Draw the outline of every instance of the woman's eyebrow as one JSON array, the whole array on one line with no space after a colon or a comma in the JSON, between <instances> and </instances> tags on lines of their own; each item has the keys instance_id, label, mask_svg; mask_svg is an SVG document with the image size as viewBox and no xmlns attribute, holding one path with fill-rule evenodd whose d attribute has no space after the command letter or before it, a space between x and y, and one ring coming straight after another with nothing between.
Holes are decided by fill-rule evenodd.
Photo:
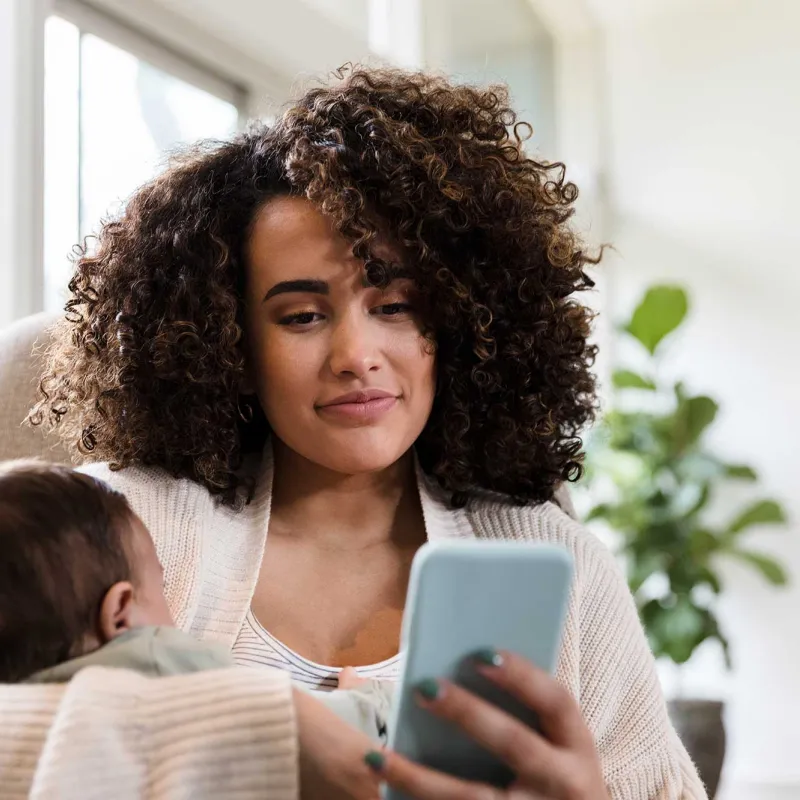
<instances>
[{"instance_id":1,"label":"woman's eyebrow","mask_svg":"<svg viewBox=\"0 0 800 800\"><path fill-rule=\"evenodd\" d=\"M329 287L327 282L319 280L309 279L298 279L294 280L283 281L276 284L267 292L262 302L264 302L277 295L285 293L312 293L326 295L329 293Z\"/></svg>"}]
</instances>

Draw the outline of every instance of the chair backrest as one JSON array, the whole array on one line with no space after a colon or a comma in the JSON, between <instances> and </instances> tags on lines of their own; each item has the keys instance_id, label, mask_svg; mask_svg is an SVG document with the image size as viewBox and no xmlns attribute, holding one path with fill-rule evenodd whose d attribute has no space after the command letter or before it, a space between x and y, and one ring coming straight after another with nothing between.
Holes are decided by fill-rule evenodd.
<instances>
[{"instance_id":1,"label":"chair backrest","mask_svg":"<svg viewBox=\"0 0 800 800\"><path fill-rule=\"evenodd\" d=\"M22 424L36 397L38 383L43 363L44 350L49 342L48 328L58 319L53 314L42 313L23 319L0 331L0 460L28 457L38 457L51 462L70 463L71 459L56 435L43 435L43 431Z\"/></svg>"}]
</instances>

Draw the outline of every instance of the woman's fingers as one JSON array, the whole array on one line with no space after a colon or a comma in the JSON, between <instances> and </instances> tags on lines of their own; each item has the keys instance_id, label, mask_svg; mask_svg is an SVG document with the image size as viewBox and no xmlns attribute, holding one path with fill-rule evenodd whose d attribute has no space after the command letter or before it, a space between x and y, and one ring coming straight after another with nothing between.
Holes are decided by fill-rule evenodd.
<instances>
[{"instance_id":1,"label":"woman's fingers","mask_svg":"<svg viewBox=\"0 0 800 800\"><path fill-rule=\"evenodd\" d=\"M299 747L300 795L303 800L317 800L321 798L328 800L377 800L379 793L378 781L361 756L372 744L369 737L346 724L316 698L305 691L295 688L293 694L298 733Z\"/></svg>"},{"instance_id":2,"label":"woman's fingers","mask_svg":"<svg viewBox=\"0 0 800 800\"><path fill-rule=\"evenodd\" d=\"M338 679L338 688L345 690L357 688L368 683L368 679L360 677L357 671L352 667L344 667L339 674Z\"/></svg>"},{"instance_id":3,"label":"woman's fingers","mask_svg":"<svg viewBox=\"0 0 800 800\"><path fill-rule=\"evenodd\" d=\"M550 675L522 657L506 651L499 652L487 651L481 659L478 668L480 672L522 703L537 712L543 732L552 743L564 747L580 747L593 746L592 739L577 703L567 690Z\"/></svg>"},{"instance_id":4,"label":"woman's fingers","mask_svg":"<svg viewBox=\"0 0 800 800\"><path fill-rule=\"evenodd\" d=\"M367 754L365 761L387 784L415 800L501 800L507 796L505 792L485 784L465 781L412 762L397 754L389 751L374 751Z\"/></svg>"},{"instance_id":5,"label":"woman's fingers","mask_svg":"<svg viewBox=\"0 0 800 800\"><path fill-rule=\"evenodd\" d=\"M447 681L425 680L417 687L420 703L432 713L457 725L472 739L507 764L517 777L514 786L507 791L482 784L467 782L412 763L398 755L390 753L374 753L365 760L383 779L409 797L419 800L496 800L518 798L597 798L604 796L602 772L590 732L574 699L549 675L518 656L504 652L484 651L475 659L479 670L501 688L538 713L544 735L530 728L508 713L460 687Z\"/></svg>"},{"instance_id":6,"label":"woman's fingers","mask_svg":"<svg viewBox=\"0 0 800 800\"><path fill-rule=\"evenodd\" d=\"M541 777L546 785L551 783L551 777L562 770L558 751L538 733L504 711L454 684L443 681L425 681L419 688L421 703L433 713L455 724L481 745L510 767L515 774Z\"/></svg>"}]
</instances>

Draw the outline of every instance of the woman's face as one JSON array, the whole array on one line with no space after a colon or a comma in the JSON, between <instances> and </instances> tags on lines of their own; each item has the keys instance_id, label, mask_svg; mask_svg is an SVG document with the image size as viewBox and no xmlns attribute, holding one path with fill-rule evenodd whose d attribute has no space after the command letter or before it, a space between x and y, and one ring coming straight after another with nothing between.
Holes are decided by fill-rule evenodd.
<instances>
[{"instance_id":1,"label":"woman's face","mask_svg":"<svg viewBox=\"0 0 800 800\"><path fill-rule=\"evenodd\" d=\"M410 280L399 278L384 289L367 286L362 262L353 256L350 245L312 204L303 198L283 197L269 201L256 217L246 251L247 269L245 312L250 372L254 389L276 437L302 457L336 472L356 474L380 470L394 463L411 448L428 420L435 392L435 358L429 343L422 337L415 290Z\"/></svg>"}]
</instances>

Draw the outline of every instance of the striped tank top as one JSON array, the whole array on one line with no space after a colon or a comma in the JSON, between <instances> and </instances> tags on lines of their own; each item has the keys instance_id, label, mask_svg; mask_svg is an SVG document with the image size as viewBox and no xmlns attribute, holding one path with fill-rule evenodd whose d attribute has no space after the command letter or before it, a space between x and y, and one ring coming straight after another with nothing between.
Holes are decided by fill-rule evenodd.
<instances>
[{"instance_id":1,"label":"striped tank top","mask_svg":"<svg viewBox=\"0 0 800 800\"><path fill-rule=\"evenodd\" d=\"M290 673L293 680L313 689L331 690L337 688L339 668L318 664L299 655L270 634L260 623L249 608L244 621L232 650L232 655L236 664L249 667L260 666L276 668ZM360 677L384 680L395 680L399 677L400 658L399 654L381 662L356 668Z\"/></svg>"}]
</instances>

